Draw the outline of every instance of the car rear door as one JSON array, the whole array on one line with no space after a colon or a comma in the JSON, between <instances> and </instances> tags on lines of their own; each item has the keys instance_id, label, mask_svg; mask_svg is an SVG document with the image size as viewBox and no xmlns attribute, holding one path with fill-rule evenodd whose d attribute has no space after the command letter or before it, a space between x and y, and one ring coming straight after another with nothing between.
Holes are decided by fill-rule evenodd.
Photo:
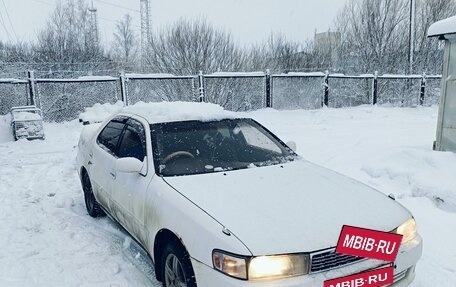
<instances>
[{"instance_id":1,"label":"car rear door","mask_svg":"<svg viewBox=\"0 0 456 287\"><path fill-rule=\"evenodd\" d=\"M127 123L119 143L117 154L118 158L133 157L143 162L143 168L140 173L128 173L116 171L116 178L114 181L113 200L112 204L116 206L118 213L117 217L124 227L140 241L144 243L145 237L146 236L144 227L145 223L145 207L147 188L153 174L153 172L149 173L148 164L150 149L150 136L148 139L147 135L150 134L148 125L145 120L130 118Z\"/></svg>"},{"instance_id":2,"label":"car rear door","mask_svg":"<svg viewBox=\"0 0 456 287\"><path fill-rule=\"evenodd\" d=\"M111 120L102 130L98 136L95 143L89 151L89 170L88 170L93 186L94 194L98 202L111 211L111 207L110 198L112 197L113 185L116 176L115 169L115 162L117 158L116 153L121 135L126 125L128 117L122 116L118 116Z\"/></svg>"}]
</instances>

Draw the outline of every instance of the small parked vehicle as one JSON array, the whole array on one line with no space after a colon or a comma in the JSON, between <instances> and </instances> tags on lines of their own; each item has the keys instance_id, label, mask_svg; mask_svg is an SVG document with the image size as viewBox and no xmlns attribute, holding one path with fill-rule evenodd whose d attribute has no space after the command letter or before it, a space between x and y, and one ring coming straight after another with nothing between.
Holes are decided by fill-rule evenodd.
<instances>
[{"instance_id":1,"label":"small parked vehicle","mask_svg":"<svg viewBox=\"0 0 456 287\"><path fill-rule=\"evenodd\" d=\"M13 107L10 112L12 119L11 123L13 130L13 135L15 140L24 139L24 138L29 140L38 139L45 139L45 134L44 134L42 113L40 109L35 106L22 106L18 107Z\"/></svg>"}]
</instances>

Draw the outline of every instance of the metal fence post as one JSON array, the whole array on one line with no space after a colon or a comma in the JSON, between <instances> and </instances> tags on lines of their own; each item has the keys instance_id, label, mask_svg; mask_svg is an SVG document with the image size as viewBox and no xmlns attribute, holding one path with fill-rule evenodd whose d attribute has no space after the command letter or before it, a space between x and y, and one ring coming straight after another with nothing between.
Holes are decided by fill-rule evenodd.
<instances>
[{"instance_id":1,"label":"metal fence post","mask_svg":"<svg viewBox=\"0 0 456 287\"><path fill-rule=\"evenodd\" d=\"M34 71L28 71L29 92L29 97L28 102L31 104L29 105L34 105L36 104L35 95L35 84Z\"/></svg>"},{"instance_id":2,"label":"metal fence post","mask_svg":"<svg viewBox=\"0 0 456 287\"><path fill-rule=\"evenodd\" d=\"M199 101L201 102L205 102L206 99L205 98L204 80L204 78L203 71L199 71L198 77L199 79Z\"/></svg>"},{"instance_id":3,"label":"metal fence post","mask_svg":"<svg viewBox=\"0 0 456 287\"><path fill-rule=\"evenodd\" d=\"M375 71L373 80L372 93L372 104L375 105L377 104L378 98L378 73L379 72Z\"/></svg>"},{"instance_id":4,"label":"metal fence post","mask_svg":"<svg viewBox=\"0 0 456 287\"><path fill-rule=\"evenodd\" d=\"M324 97L323 101L322 106L324 106L328 107L329 101L329 71L327 70L325 71L324 84Z\"/></svg>"},{"instance_id":5,"label":"metal fence post","mask_svg":"<svg viewBox=\"0 0 456 287\"><path fill-rule=\"evenodd\" d=\"M196 101L197 99L196 89L195 82L195 77L196 79L195 75L194 78L193 76L191 80L192 90L192 101Z\"/></svg>"},{"instance_id":6,"label":"metal fence post","mask_svg":"<svg viewBox=\"0 0 456 287\"><path fill-rule=\"evenodd\" d=\"M266 88L266 106L267 108L271 108L272 106L271 87L271 80L270 71L271 70L267 69L265 74Z\"/></svg>"},{"instance_id":7,"label":"metal fence post","mask_svg":"<svg viewBox=\"0 0 456 287\"><path fill-rule=\"evenodd\" d=\"M420 93L420 97L419 102L421 106L424 105L425 96L426 82L426 73L423 73L421 80Z\"/></svg>"},{"instance_id":8,"label":"metal fence post","mask_svg":"<svg viewBox=\"0 0 456 287\"><path fill-rule=\"evenodd\" d=\"M126 88L125 74L122 70L120 77L121 96L121 98L124 104L124 106L128 106L128 98Z\"/></svg>"}]
</instances>

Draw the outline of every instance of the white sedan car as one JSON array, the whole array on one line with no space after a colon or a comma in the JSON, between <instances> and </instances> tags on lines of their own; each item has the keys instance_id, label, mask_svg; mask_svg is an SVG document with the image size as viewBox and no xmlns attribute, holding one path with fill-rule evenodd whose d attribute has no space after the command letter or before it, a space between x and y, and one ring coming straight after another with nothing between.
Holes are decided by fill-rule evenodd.
<instances>
[{"instance_id":1,"label":"white sedan car","mask_svg":"<svg viewBox=\"0 0 456 287\"><path fill-rule=\"evenodd\" d=\"M415 266L422 253L422 238L416 233L415 222L410 212L393 199L352 179L307 161L297 155L292 144L286 144L253 119L242 118L210 103L171 103L140 104L122 109L100 124L89 125L84 128L79 143L77 162L88 213L94 217L108 214L128 231L134 239L142 245L154 262L156 278L166 286L276 286L292 287L321 286L326 280L377 268L386 262L334 253L343 224L348 225L403 234L403 240L395 263L394 286L407 286L414 280Z\"/></svg>"}]
</instances>

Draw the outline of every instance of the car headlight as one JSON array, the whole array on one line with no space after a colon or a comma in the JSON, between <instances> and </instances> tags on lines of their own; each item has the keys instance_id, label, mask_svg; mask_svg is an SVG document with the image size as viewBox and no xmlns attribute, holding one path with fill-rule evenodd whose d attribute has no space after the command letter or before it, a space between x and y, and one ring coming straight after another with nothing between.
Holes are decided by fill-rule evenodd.
<instances>
[{"instance_id":1,"label":"car headlight","mask_svg":"<svg viewBox=\"0 0 456 287\"><path fill-rule=\"evenodd\" d=\"M266 279L276 279L280 278L296 276L308 274L309 265L308 262L309 262L308 255L302 254L297 254L295 255L286 255L268 256L264 256L256 257L252 258L249 264L249 279L253 280Z\"/></svg>"},{"instance_id":2,"label":"car headlight","mask_svg":"<svg viewBox=\"0 0 456 287\"><path fill-rule=\"evenodd\" d=\"M303 275L308 274L309 266L309 256L305 254L280 255L252 257L245 257L234 255L218 250L214 250L213 255L213 262L214 268L230 276L246 280L269 280Z\"/></svg>"},{"instance_id":3,"label":"car headlight","mask_svg":"<svg viewBox=\"0 0 456 287\"><path fill-rule=\"evenodd\" d=\"M410 217L410 219L406 221L396 229L396 233L399 234L403 235L402 242L401 244L404 244L410 241L415 238L417 234L416 223L414 219Z\"/></svg>"}]
</instances>

